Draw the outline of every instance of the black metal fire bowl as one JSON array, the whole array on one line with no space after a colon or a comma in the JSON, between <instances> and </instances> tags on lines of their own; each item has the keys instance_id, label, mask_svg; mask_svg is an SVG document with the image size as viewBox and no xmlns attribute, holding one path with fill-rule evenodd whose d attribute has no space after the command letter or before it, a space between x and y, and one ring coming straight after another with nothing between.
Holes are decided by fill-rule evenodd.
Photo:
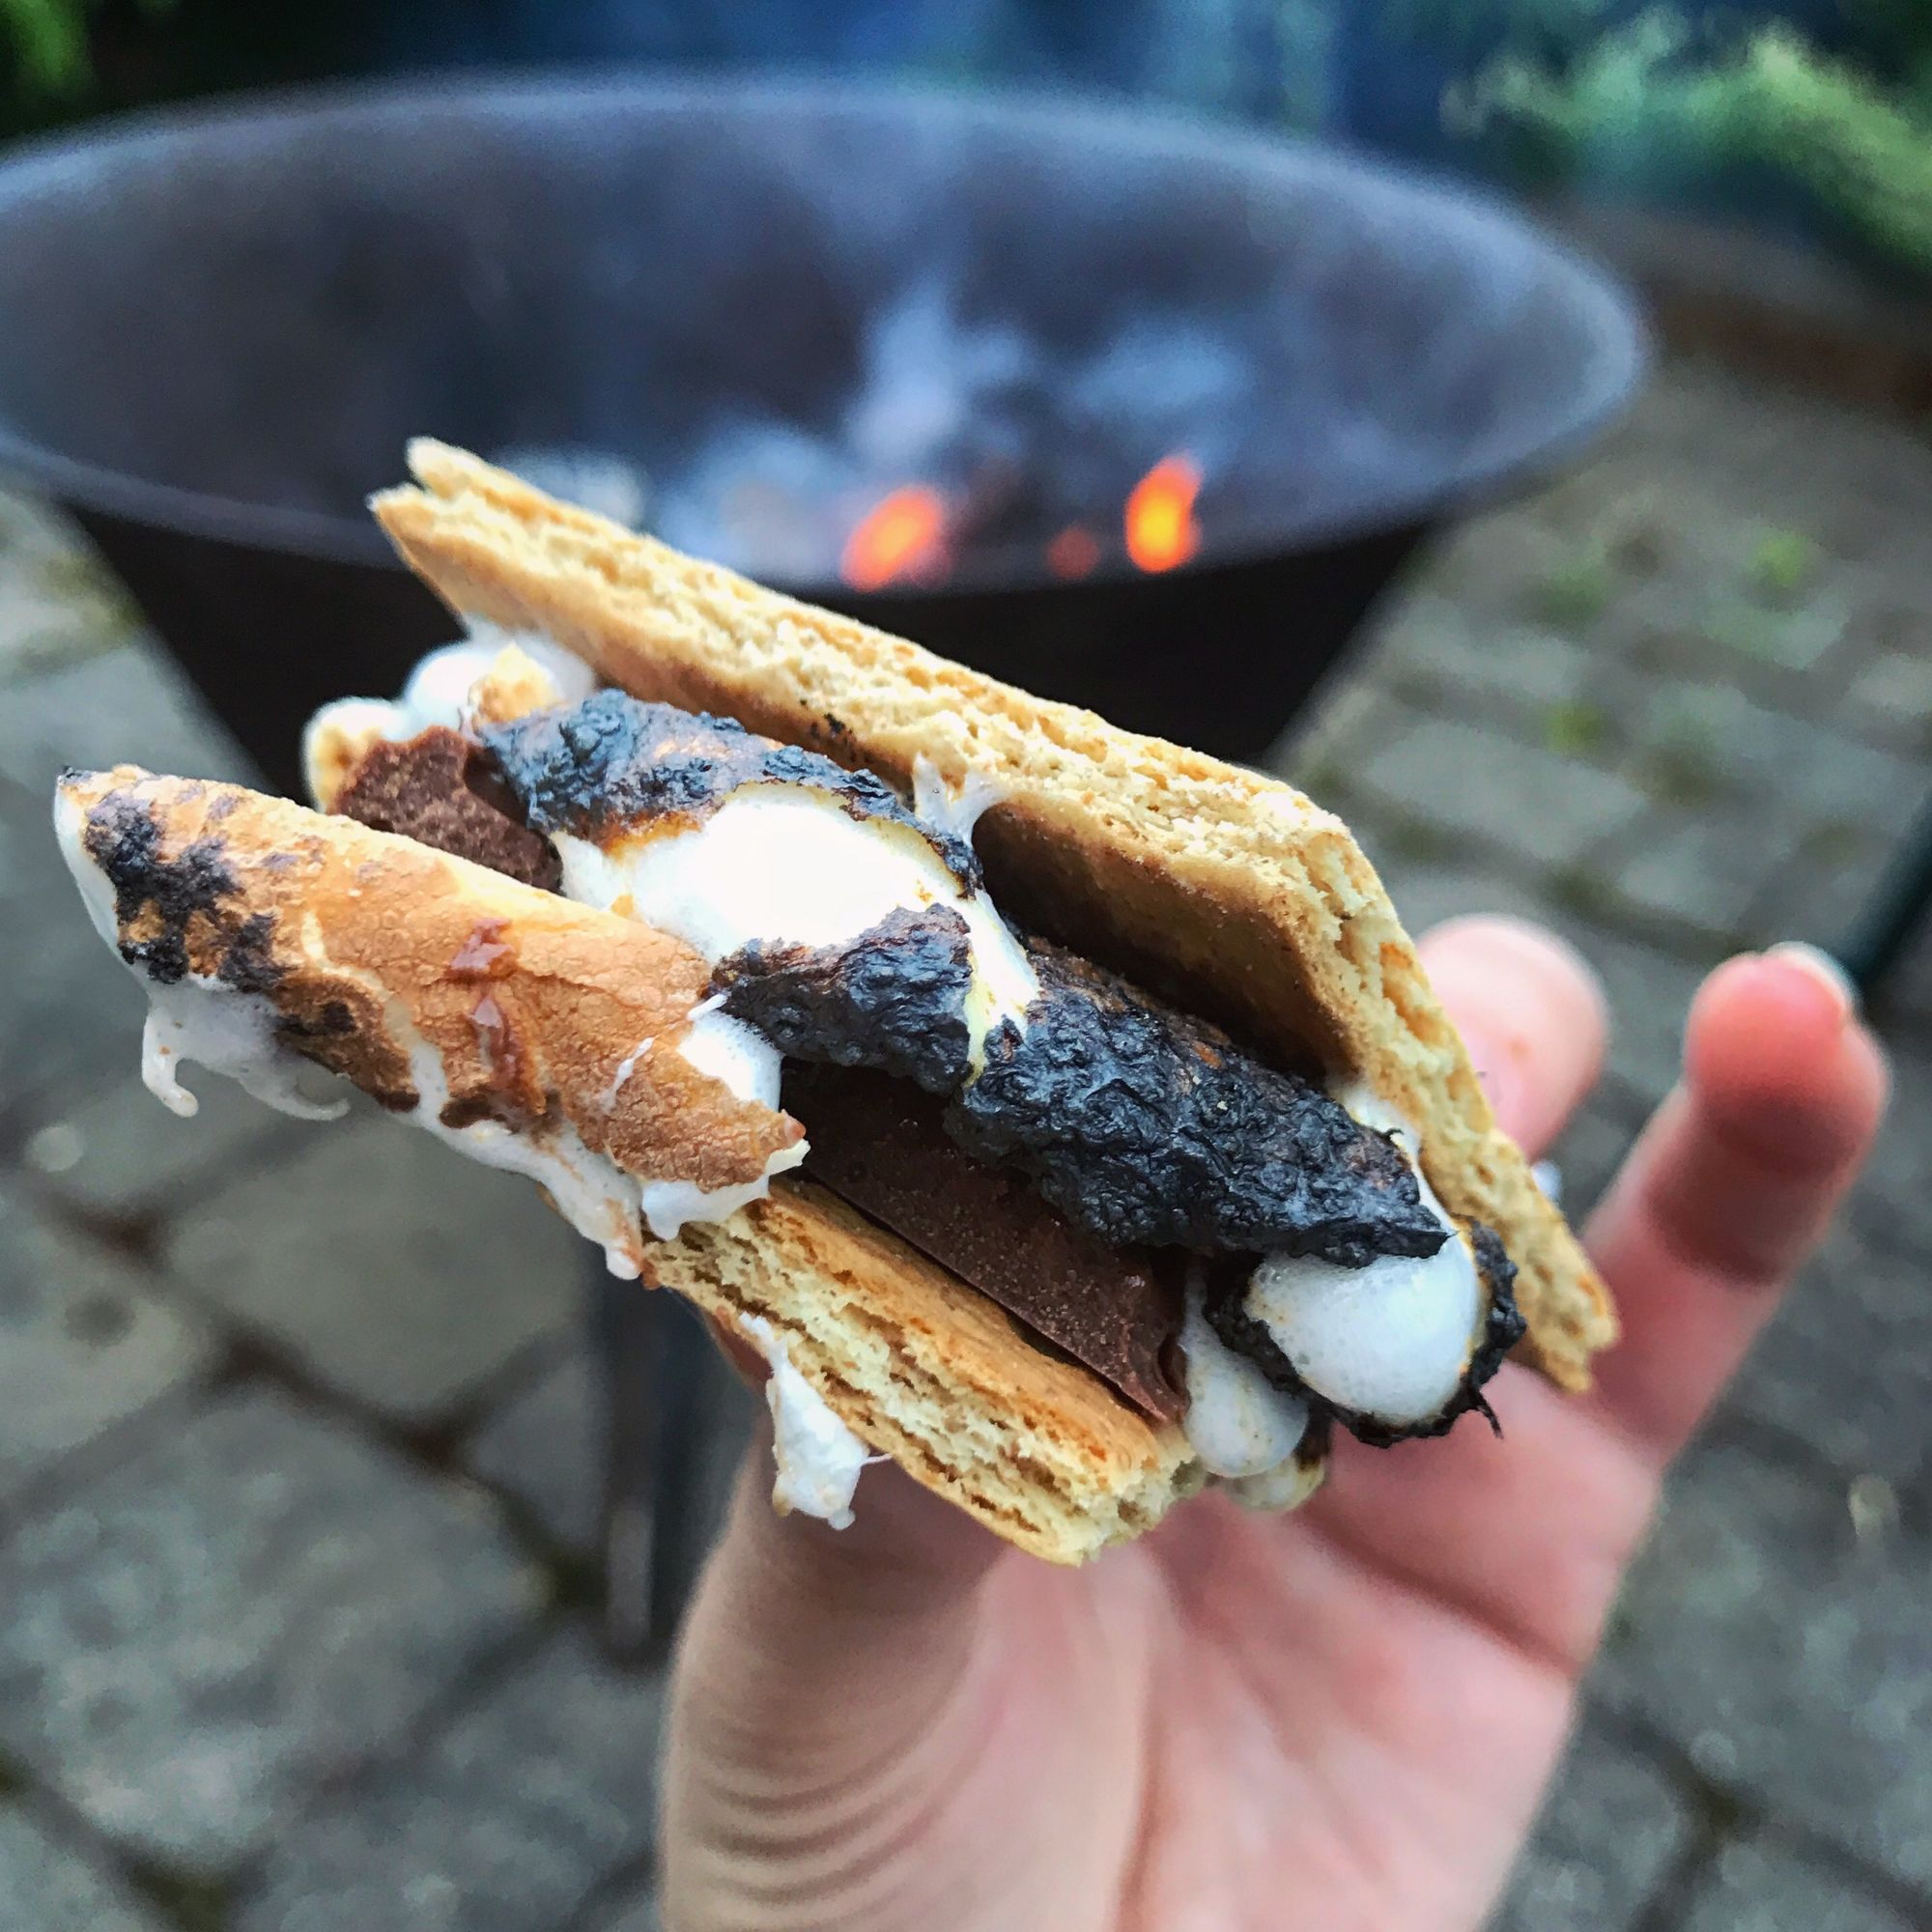
<instances>
[{"instance_id":1,"label":"black metal fire bowl","mask_svg":"<svg viewBox=\"0 0 1932 1932\"><path fill-rule=\"evenodd\" d=\"M1574 451L1628 402L1646 354L1631 306L1601 275L1490 201L1316 147L1108 109L823 84L554 79L342 90L144 118L16 151L0 168L0 464L72 510L211 702L277 782L293 785L299 724L327 697L395 690L413 656L449 634L448 617L386 552L361 498L398 476L405 439L424 431L482 450L591 448L674 480L723 419L783 424L834 444L848 432L881 315L923 298L945 309L954 335L929 354L953 414L930 400L933 466L958 471L997 417L1007 471L1053 482L960 550L944 583L863 595L838 583L835 557L767 575L1023 684L1236 758L1257 756L1340 652L1378 590L1429 528ZM1111 540L1082 582L1056 579L1044 548L1065 514L1116 540L1123 498L1149 461L1184 449L1202 466L1199 554L1171 572L1141 574ZM1034 358L1025 376L983 353L992 338Z\"/></svg>"}]
</instances>

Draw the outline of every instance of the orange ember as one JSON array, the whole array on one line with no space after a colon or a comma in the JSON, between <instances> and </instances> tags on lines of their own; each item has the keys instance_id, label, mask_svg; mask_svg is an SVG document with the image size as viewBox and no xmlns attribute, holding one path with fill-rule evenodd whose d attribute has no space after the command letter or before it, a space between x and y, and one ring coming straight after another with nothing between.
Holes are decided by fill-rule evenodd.
<instances>
[{"instance_id":1,"label":"orange ember","mask_svg":"<svg viewBox=\"0 0 1932 1932\"><path fill-rule=\"evenodd\" d=\"M1201 532L1193 512L1202 478L1200 468L1188 455L1176 453L1160 460L1135 486L1126 502L1124 519L1125 540L1129 556L1142 571L1158 572L1174 568L1189 560L1199 549Z\"/></svg>"},{"instance_id":2,"label":"orange ember","mask_svg":"<svg viewBox=\"0 0 1932 1932\"><path fill-rule=\"evenodd\" d=\"M1068 526L1051 540L1046 551L1046 559L1049 567L1056 576L1067 580L1083 578L1092 573L1100 560L1100 547L1096 538L1081 526Z\"/></svg>"},{"instance_id":3,"label":"orange ember","mask_svg":"<svg viewBox=\"0 0 1932 1932\"><path fill-rule=\"evenodd\" d=\"M850 534L841 553L840 573L846 582L859 590L873 590L903 579L930 579L944 568L945 503L937 492L919 484L893 491L868 512Z\"/></svg>"}]
</instances>

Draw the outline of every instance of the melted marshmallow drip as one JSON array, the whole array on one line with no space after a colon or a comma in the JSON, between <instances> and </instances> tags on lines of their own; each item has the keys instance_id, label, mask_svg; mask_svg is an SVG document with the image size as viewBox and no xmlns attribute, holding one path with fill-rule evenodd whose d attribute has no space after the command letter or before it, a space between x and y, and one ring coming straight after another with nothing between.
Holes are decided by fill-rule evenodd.
<instances>
[{"instance_id":1,"label":"melted marshmallow drip","mask_svg":"<svg viewBox=\"0 0 1932 1932\"><path fill-rule=\"evenodd\" d=\"M802 1140L770 1155L763 1174L752 1181L708 1190L685 1180L647 1180L640 1184L640 1208L652 1235L661 1239L674 1239L687 1223L721 1223L741 1208L767 1197L772 1178L796 1167L805 1159L810 1145Z\"/></svg>"},{"instance_id":2,"label":"melted marshmallow drip","mask_svg":"<svg viewBox=\"0 0 1932 1932\"><path fill-rule=\"evenodd\" d=\"M956 790L947 782L932 760L923 753L916 755L913 767L913 812L919 819L970 844L980 816L1009 796L1006 786L986 774L972 770Z\"/></svg>"},{"instance_id":3,"label":"melted marshmallow drip","mask_svg":"<svg viewBox=\"0 0 1932 1932\"><path fill-rule=\"evenodd\" d=\"M450 1095L440 1058L392 1007L388 1021L392 1035L409 1041L412 1081L420 1098L409 1117L447 1145L483 1165L526 1176L547 1189L560 1213L575 1230L603 1248L611 1274L630 1280L639 1275L642 1258L637 1232L639 1184L607 1157L595 1153L566 1122L550 1130L541 1143L497 1121L485 1119L455 1128L440 1118Z\"/></svg>"},{"instance_id":4,"label":"melted marshmallow drip","mask_svg":"<svg viewBox=\"0 0 1932 1932\"><path fill-rule=\"evenodd\" d=\"M241 993L198 973L171 984L147 980L136 968L149 995L150 1007L143 1032L142 1076L145 1087L180 1117L196 1115L199 1101L176 1077L176 1063L190 1063L235 1080L250 1095L283 1113L304 1120L334 1120L347 1112L347 1098L318 1102L300 1091L299 1075L307 1064L282 1044L274 1033L279 1016L271 1002L263 995Z\"/></svg>"},{"instance_id":5,"label":"melted marshmallow drip","mask_svg":"<svg viewBox=\"0 0 1932 1932\"><path fill-rule=\"evenodd\" d=\"M794 1510L825 1520L835 1529L848 1528L854 1520L852 1503L860 1472L870 1458L865 1443L844 1424L790 1362L781 1340L764 1318L740 1316L737 1326L765 1355L773 1371L765 1392L773 1422L776 1468L773 1500L781 1515Z\"/></svg>"},{"instance_id":6,"label":"melted marshmallow drip","mask_svg":"<svg viewBox=\"0 0 1932 1932\"><path fill-rule=\"evenodd\" d=\"M1203 1313L1201 1285L1197 1268L1189 1280L1182 1337L1189 1406L1182 1425L1189 1443L1208 1471L1221 1478L1251 1478L1274 1469L1292 1457L1309 1422L1306 1403L1272 1386L1255 1363L1228 1348Z\"/></svg>"},{"instance_id":7,"label":"melted marshmallow drip","mask_svg":"<svg viewBox=\"0 0 1932 1932\"><path fill-rule=\"evenodd\" d=\"M966 894L925 838L902 826L852 817L833 796L798 785L755 784L739 788L696 826L631 838L607 851L568 834L555 835L565 896L608 908L628 900L632 916L683 939L715 964L754 943L789 943L816 949L848 946L895 911L943 905L956 911L966 922L976 975L966 1012L976 1054L989 1029L1004 1017L1020 1026L1039 988L1027 956L983 892Z\"/></svg>"}]
</instances>

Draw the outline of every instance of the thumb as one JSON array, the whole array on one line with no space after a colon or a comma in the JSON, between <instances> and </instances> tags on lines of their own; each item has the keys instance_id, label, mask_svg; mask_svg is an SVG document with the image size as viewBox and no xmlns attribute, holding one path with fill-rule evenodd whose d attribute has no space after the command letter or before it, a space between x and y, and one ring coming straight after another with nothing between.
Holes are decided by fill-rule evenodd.
<instances>
[{"instance_id":1,"label":"thumb","mask_svg":"<svg viewBox=\"0 0 1932 1932\"><path fill-rule=\"evenodd\" d=\"M664 1794L664 1887L668 1922L699 1926L750 1923L752 1895L821 1865L828 1845L863 1866L867 1846L895 1841L901 1827L957 1785L961 1765L950 1760L973 1728L945 1721L949 1699L969 1695L984 1581L996 1560L1013 1553L979 1524L891 1464L868 1467L861 1481L850 1529L773 1510L772 1425L763 1419L747 1449L724 1532L707 1565L673 1660Z\"/></svg>"}]
</instances>

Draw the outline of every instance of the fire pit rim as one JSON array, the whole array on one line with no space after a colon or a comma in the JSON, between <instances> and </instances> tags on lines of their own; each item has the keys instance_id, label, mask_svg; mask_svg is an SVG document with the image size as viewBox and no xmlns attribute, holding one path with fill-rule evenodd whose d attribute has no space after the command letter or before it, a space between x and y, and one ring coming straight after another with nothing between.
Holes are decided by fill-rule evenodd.
<instances>
[{"instance_id":1,"label":"fire pit rim","mask_svg":"<svg viewBox=\"0 0 1932 1932\"><path fill-rule=\"evenodd\" d=\"M11 204L71 172L99 173L104 155L153 152L180 139L220 130L345 118L412 119L428 106L526 114L581 110L588 100L622 101L645 111L766 101L776 106L916 111L923 116L1127 142L1140 151L1238 165L1251 179L1324 173L1449 220L1505 235L1564 279L1597 351L1568 412L1528 447L1511 447L1361 503L1290 520L1249 519L1218 527L1194 557L1167 574L1177 578L1243 566L1280 554L1410 526L1496 498L1587 444L1625 409L1652 360L1652 332L1612 274L1584 251L1543 229L1505 198L1460 180L1317 140L1069 91L1009 88L974 94L903 80L608 68L425 75L257 90L105 117L81 130L33 138L0 150L0 221ZM327 562L404 568L372 523L362 516L290 508L161 482L70 456L21 431L0 413L0 468L71 507L254 551L298 554ZM1055 580L1025 547L1001 545L977 554L936 584L895 582L892 597L905 602L1052 587ZM1135 581L1133 567L1113 558L1082 582L1095 585ZM851 594L831 579L789 586L808 597Z\"/></svg>"}]
</instances>

